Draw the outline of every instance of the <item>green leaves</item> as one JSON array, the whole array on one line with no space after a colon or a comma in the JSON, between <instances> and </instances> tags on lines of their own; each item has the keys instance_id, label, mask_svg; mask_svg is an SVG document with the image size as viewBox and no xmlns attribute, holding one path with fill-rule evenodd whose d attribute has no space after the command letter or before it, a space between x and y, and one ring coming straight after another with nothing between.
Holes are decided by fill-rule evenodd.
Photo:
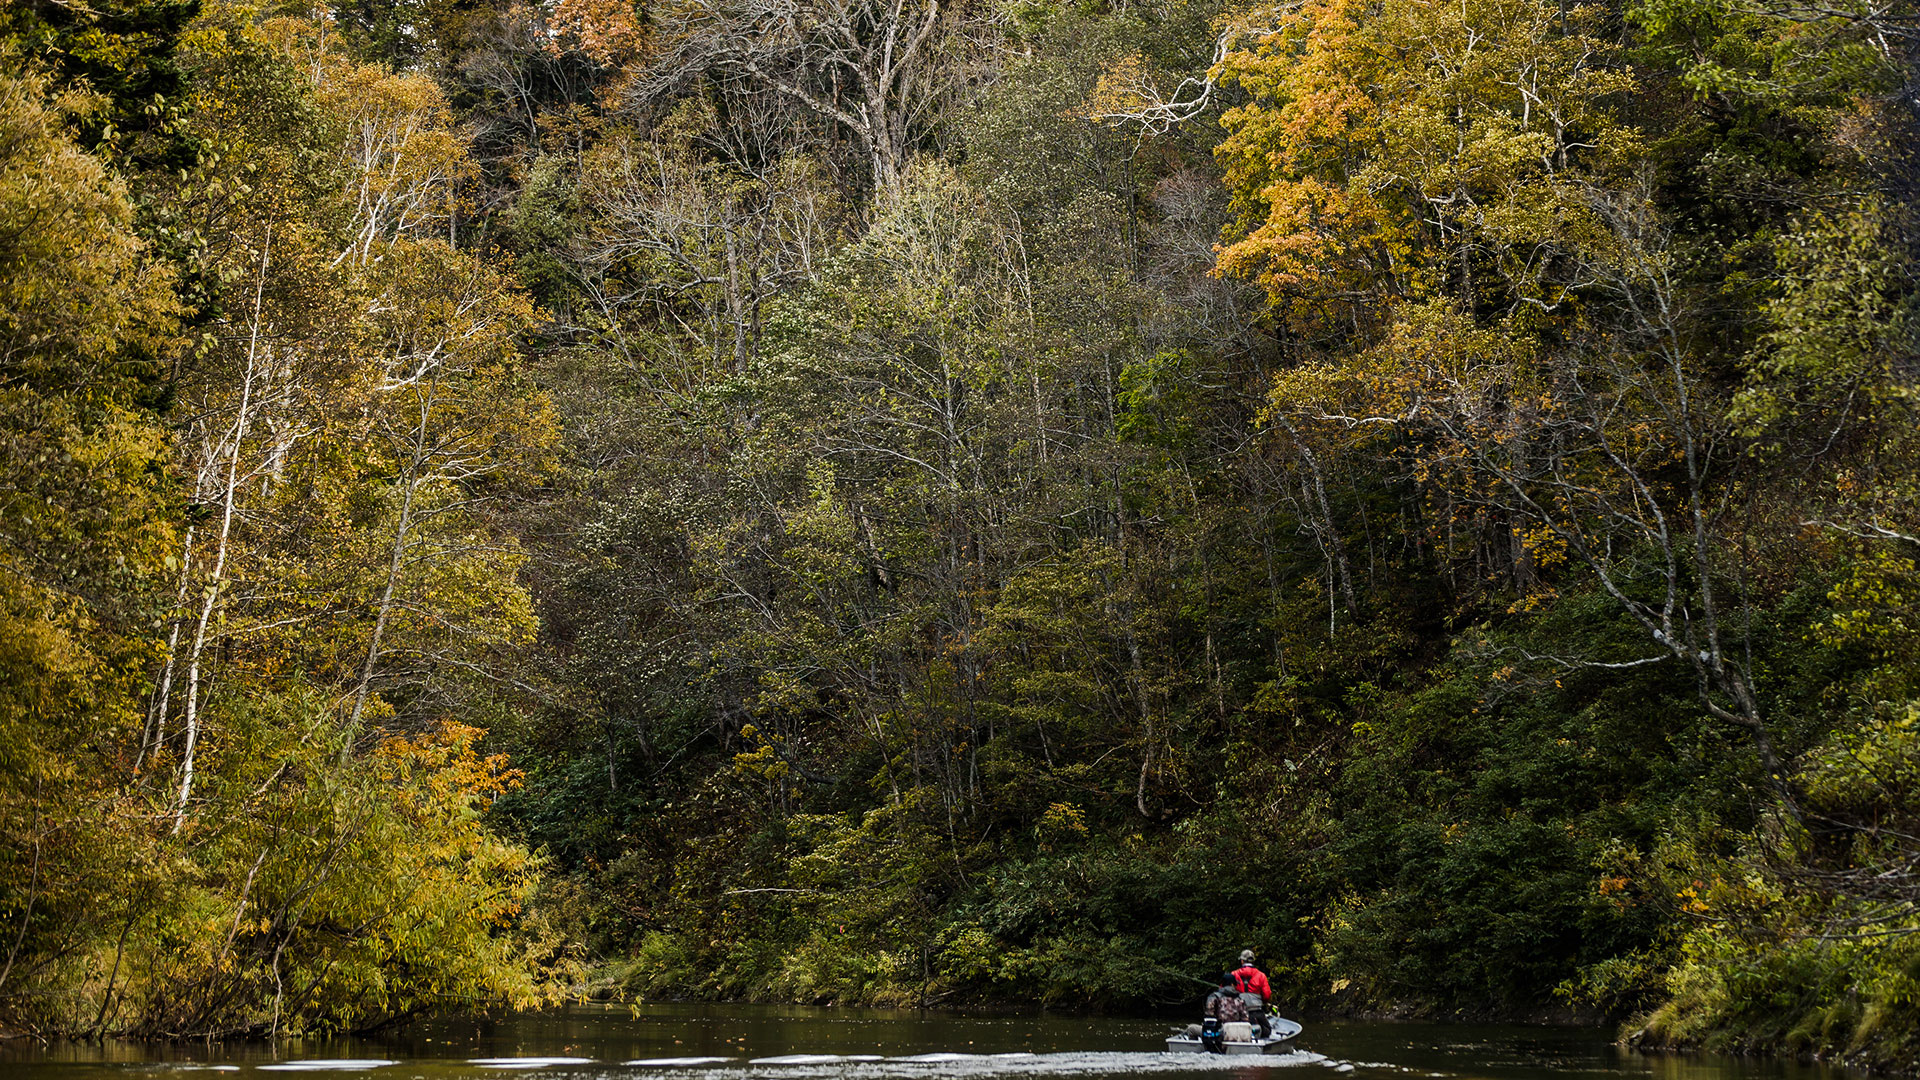
<instances>
[{"instance_id":1,"label":"green leaves","mask_svg":"<svg viewBox=\"0 0 1920 1080\"><path fill-rule=\"evenodd\" d=\"M1885 206L1871 203L1835 219L1823 214L1797 224L1777 241L1778 293L1765 307L1766 326L1750 358L1746 384L1732 405L1734 418L1756 437L1819 417L1839 426L1880 422L1908 409L1909 388L1892 367L1914 336L1913 301L1902 281L1903 261L1885 234L1893 217Z\"/></svg>"}]
</instances>

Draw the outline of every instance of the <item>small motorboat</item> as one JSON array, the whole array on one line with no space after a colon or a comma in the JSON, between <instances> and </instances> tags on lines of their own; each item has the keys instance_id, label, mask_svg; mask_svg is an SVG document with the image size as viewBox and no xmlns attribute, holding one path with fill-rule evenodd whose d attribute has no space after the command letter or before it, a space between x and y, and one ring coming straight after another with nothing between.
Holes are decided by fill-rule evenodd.
<instances>
[{"instance_id":1,"label":"small motorboat","mask_svg":"<svg viewBox=\"0 0 1920 1080\"><path fill-rule=\"evenodd\" d=\"M1234 1038L1241 1033L1232 1029L1248 1027L1243 1024L1226 1024L1218 1038L1209 1037L1214 1033L1203 1031L1200 1025L1191 1025L1187 1029L1173 1033L1167 1039L1167 1052L1220 1053L1232 1055L1252 1055L1287 1052L1291 1050L1290 1042L1303 1030L1298 1022L1273 1016L1270 1020L1270 1037L1261 1038L1250 1033L1244 1038Z\"/></svg>"}]
</instances>

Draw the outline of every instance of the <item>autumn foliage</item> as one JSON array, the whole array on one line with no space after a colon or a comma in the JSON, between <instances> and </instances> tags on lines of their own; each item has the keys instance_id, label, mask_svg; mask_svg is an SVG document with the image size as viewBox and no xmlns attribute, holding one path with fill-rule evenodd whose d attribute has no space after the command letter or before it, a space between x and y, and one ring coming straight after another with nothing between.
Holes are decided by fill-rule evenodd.
<instances>
[{"instance_id":1,"label":"autumn foliage","mask_svg":"<svg viewBox=\"0 0 1920 1080\"><path fill-rule=\"evenodd\" d=\"M0 11L0 701L0 1016L11 1031L178 1036L367 1028L437 1009L646 994L903 1004L1027 1001L1122 1009L1180 1001L1241 947L1257 948L1289 1008L1619 1018L1639 1043L1803 1051L1914 1066L1916 577L1914 17L1910 3L1752 6L1717 0L1298 0L1269 4L542 0L276 5L115 0Z\"/></svg>"}]
</instances>

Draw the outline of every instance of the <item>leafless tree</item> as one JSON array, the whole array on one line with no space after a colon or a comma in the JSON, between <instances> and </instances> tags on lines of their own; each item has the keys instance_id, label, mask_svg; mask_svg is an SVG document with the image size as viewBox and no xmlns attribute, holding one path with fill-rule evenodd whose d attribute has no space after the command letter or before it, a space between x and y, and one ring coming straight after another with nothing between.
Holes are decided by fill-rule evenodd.
<instances>
[{"instance_id":1,"label":"leafless tree","mask_svg":"<svg viewBox=\"0 0 1920 1080\"><path fill-rule=\"evenodd\" d=\"M683 95L702 80L723 84L743 83L773 90L843 128L857 140L869 161L875 187L888 188L898 184L914 146L927 136L945 108L982 76L970 63L995 36L995 24L987 6L963 0L689 0L662 16L658 58L631 88L634 102L651 106Z\"/></svg>"},{"instance_id":2,"label":"leafless tree","mask_svg":"<svg viewBox=\"0 0 1920 1080\"><path fill-rule=\"evenodd\" d=\"M706 162L691 148L632 142L600 157L588 185L596 224L575 246L573 262L582 291L617 348L629 350L624 330L635 315L672 326L708 349L721 368L742 371L758 345L763 304L782 289L810 279L825 253L836 212L809 161L791 157L751 175L730 164Z\"/></svg>"}]
</instances>

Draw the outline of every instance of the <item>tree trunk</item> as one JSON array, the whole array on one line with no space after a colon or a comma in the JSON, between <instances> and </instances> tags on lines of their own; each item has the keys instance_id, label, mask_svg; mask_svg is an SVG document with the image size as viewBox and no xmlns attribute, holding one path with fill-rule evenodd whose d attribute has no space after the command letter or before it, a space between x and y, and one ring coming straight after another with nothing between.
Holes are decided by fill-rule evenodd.
<instances>
[{"instance_id":1,"label":"tree trunk","mask_svg":"<svg viewBox=\"0 0 1920 1080\"><path fill-rule=\"evenodd\" d=\"M357 737L384 633L390 618L395 588L404 560L407 538L410 530L412 511L419 480L417 473L419 462L417 457L410 467L391 550L388 569L376 610L376 619L358 679L347 725L347 737L343 744L342 754L343 758L349 753ZM421 437L424 441L424 418Z\"/></svg>"},{"instance_id":2,"label":"tree trunk","mask_svg":"<svg viewBox=\"0 0 1920 1080\"><path fill-rule=\"evenodd\" d=\"M404 486L386 575L376 609L376 617L355 689L342 748L342 761L348 755L357 739L385 631L390 621L397 582L405 562L405 554L413 523L418 492L425 479L424 472L431 456L428 447L429 431L438 395L440 372L436 367L420 398L410 458L403 473Z\"/></svg>"},{"instance_id":3,"label":"tree trunk","mask_svg":"<svg viewBox=\"0 0 1920 1080\"><path fill-rule=\"evenodd\" d=\"M202 660L209 618L224 586L224 571L230 543L239 473L238 467L250 420L258 356L261 305L271 242L271 225L266 233L258 276L249 347L239 411L235 421L224 490L222 520L208 582L206 586L189 657L186 700L183 717L185 735L173 831L177 835L183 827L194 779L196 753L200 727L198 708Z\"/></svg>"},{"instance_id":4,"label":"tree trunk","mask_svg":"<svg viewBox=\"0 0 1920 1080\"><path fill-rule=\"evenodd\" d=\"M134 765L134 774L138 775L149 752L156 752L165 741L166 723L170 708L170 694L177 661L180 632L184 624L183 614L189 586L195 526L189 523L183 539L180 576L173 615L170 619L170 627L165 660Z\"/></svg>"}]
</instances>

